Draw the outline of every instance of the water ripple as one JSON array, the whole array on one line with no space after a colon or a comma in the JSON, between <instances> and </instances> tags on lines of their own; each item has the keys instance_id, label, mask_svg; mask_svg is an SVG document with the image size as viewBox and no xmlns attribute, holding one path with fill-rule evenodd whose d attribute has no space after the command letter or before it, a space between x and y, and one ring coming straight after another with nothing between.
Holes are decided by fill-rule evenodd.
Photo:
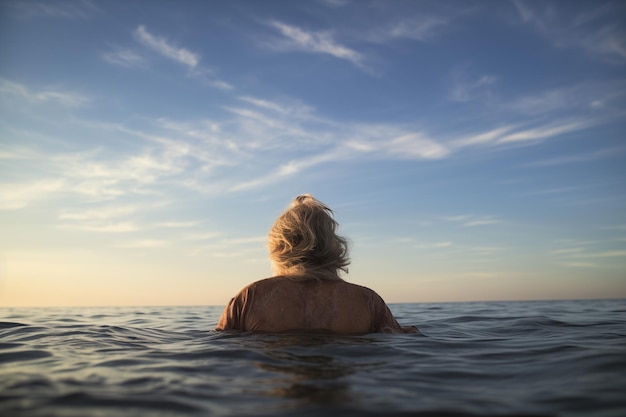
<instances>
[{"instance_id":1,"label":"water ripple","mask_svg":"<svg viewBox=\"0 0 626 417\"><path fill-rule=\"evenodd\" d=\"M130 415L144 417L169 416L315 416L336 415L359 416L543 416L582 417L588 415L614 417L626 415L626 406L621 387L626 386L626 311L623 300L606 301L420 304L391 305L392 310L403 324L416 324L424 335L387 335L341 336L326 334L254 334L211 331L221 313L222 307L45 309L10 309L3 312L4 321L0 323L0 413L4 416L107 416Z\"/></svg>"}]
</instances>

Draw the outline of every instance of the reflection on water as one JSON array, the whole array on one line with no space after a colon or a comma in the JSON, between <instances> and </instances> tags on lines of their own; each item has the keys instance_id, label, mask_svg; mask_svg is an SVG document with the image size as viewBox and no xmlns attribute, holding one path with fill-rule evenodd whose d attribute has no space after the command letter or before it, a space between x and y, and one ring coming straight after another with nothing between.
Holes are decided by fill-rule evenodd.
<instances>
[{"instance_id":1,"label":"reflection on water","mask_svg":"<svg viewBox=\"0 0 626 417\"><path fill-rule=\"evenodd\" d=\"M379 365L380 363L368 363L356 362L337 355L337 349L338 345L350 346L370 344L374 341L365 337L346 337L327 334L302 334L292 333L288 334L261 337L257 339L258 345L270 360L255 363L255 366L275 376L264 381L270 388L264 392L267 396L285 398L296 399L299 405L310 404L336 404L349 403L355 399L350 390L351 386L349 376L359 371ZM330 354L323 354L327 350Z\"/></svg>"}]
</instances>

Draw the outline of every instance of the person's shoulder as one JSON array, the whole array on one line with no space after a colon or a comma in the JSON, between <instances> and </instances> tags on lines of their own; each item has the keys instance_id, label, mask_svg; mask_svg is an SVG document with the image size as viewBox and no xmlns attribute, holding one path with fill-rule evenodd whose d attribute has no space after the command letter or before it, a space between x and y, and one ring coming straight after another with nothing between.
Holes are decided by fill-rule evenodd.
<instances>
[{"instance_id":1,"label":"person's shoulder","mask_svg":"<svg viewBox=\"0 0 626 417\"><path fill-rule=\"evenodd\" d=\"M360 293L372 299L378 300L382 300L382 299L378 293L370 288L362 285L351 283L346 281L342 281L345 285L349 287L352 291Z\"/></svg>"},{"instance_id":2,"label":"person's shoulder","mask_svg":"<svg viewBox=\"0 0 626 417\"><path fill-rule=\"evenodd\" d=\"M272 287L280 284L284 281L283 277L278 276L268 277L269 278L260 279L249 284L241 290L243 291L246 290L246 291L253 290L261 288Z\"/></svg>"}]
</instances>

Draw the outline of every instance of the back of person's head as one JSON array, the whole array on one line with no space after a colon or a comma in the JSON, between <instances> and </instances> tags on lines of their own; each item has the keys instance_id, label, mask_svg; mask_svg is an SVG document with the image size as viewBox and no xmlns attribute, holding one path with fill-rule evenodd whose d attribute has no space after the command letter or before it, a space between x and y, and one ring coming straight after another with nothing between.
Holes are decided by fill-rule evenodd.
<instances>
[{"instance_id":1,"label":"back of person's head","mask_svg":"<svg viewBox=\"0 0 626 417\"><path fill-rule=\"evenodd\" d=\"M324 279L341 279L338 274L340 270L347 272L350 261L348 253L348 244L347 240L336 234L338 224L333 217L332 210L309 194L297 196L288 209L281 214L275 222L269 233L268 242L270 257L275 274L292 277L308 277Z\"/></svg>"}]
</instances>

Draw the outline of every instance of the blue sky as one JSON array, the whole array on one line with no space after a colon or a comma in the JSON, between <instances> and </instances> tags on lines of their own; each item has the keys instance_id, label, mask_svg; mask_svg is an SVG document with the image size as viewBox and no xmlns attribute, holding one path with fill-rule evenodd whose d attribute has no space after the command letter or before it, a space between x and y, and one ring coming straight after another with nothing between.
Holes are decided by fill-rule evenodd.
<instances>
[{"instance_id":1,"label":"blue sky","mask_svg":"<svg viewBox=\"0 0 626 417\"><path fill-rule=\"evenodd\" d=\"M257 1L100 2L86 1L4 1L0 6L0 305L108 305L223 304L245 284L271 275L264 239L273 221L295 196L309 191L332 208L352 246L353 264L345 280L374 288L388 302L626 297L626 122L626 5L619 1L498 2L436 1Z\"/></svg>"}]
</instances>

